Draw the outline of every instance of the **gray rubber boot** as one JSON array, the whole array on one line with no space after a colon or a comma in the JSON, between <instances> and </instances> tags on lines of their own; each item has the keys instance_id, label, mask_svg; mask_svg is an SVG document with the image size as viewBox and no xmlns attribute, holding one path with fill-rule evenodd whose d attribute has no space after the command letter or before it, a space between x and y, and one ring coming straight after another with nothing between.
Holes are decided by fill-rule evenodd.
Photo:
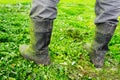
<instances>
[{"instance_id":1,"label":"gray rubber boot","mask_svg":"<svg viewBox=\"0 0 120 80\"><path fill-rule=\"evenodd\" d=\"M53 20L49 20L41 21L34 20L33 19L31 28L30 33L31 38L30 41L31 41L30 45L26 45L26 44L20 46L19 49L20 52L23 57L29 60L33 61L38 64L41 64L46 65L50 64L50 58L48 52L48 46L50 42L52 32Z\"/></svg>"},{"instance_id":2,"label":"gray rubber boot","mask_svg":"<svg viewBox=\"0 0 120 80\"><path fill-rule=\"evenodd\" d=\"M108 48L108 44L110 41L113 35L116 28L116 25L111 23L103 23L105 24L100 24L96 25L96 29L95 38L94 42L93 42L91 50L89 54L90 54L90 59L92 63L93 63L96 68L101 68L103 66L104 62L104 58L105 54L109 49Z\"/></svg>"}]
</instances>

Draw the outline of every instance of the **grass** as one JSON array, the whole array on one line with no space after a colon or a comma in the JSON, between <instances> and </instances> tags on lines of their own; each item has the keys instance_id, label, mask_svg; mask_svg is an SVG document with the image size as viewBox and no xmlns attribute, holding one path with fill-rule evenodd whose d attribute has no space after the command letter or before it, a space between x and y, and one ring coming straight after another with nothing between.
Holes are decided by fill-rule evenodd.
<instances>
[{"instance_id":1,"label":"grass","mask_svg":"<svg viewBox=\"0 0 120 80\"><path fill-rule=\"evenodd\" d=\"M23 3L27 3L32 1L30 0L1 0L0 3L3 4L10 4Z\"/></svg>"},{"instance_id":2,"label":"grass","mask_svg":"<svg viewBox=\"0 0 120 80\"><path fill-rule=\"evenodd\" d=\"M51 43L49 47L50 47L50 54L52 62L51 65L45 67L41 65L41 66L36 65L34 62L30 62L26 60L22 57L21 56L18 50L19 45L25 43L29 44L29 25L30 23L28 13L29 15L30 5L30 1L26 0L13 0L9 1L5 0L1 0L0 3L0 56L0 80L119 80L120 72L120 40L119 36L120 32L119 33L120 28L118 27L112 40L110 43L110 48L111 50L106 54L105 63L104 67L101 69L96 69L89 61L88 53L84 48L85 43L90 42L92 41L94 34L95 24L94 26L94 21L93 21L95 17L94 12L94 4L95 0L85 1L87 0L61 0L59 4L58 5L58 15L56 20L55 21L54 26Z\"/></svg>"}]
</instances>

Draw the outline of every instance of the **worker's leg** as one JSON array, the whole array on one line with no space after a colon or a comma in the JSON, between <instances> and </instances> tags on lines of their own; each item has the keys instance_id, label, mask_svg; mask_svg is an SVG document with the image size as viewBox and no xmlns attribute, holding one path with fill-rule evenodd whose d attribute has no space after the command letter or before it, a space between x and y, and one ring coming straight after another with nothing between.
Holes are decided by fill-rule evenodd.
<instances>
[{"instance_id":1,"label":"worker's leg","mask_svg":"<svg viewBox=\"0 0 120 80\"><path fill-rule=\"evenodd\" d=\"M32 4L32 8L30 13L31 23L32 24L31 27L30 33L31 37L30 42L31 40L31 44L29 45L21 45L19 49L22 56L30 60L34 61L38 64L42 64L47 65L50 63L50 59L48 53L48 45L49 45L52 32L53 25L53 21L56 17L57 13L57 7L56 9L57 3L60 1L58 0L33 0Z\"/></svg>"},{"instance_id":2,"label":"worker's leg","mask_svg":"<svg viewBox=\"0 0 120 80\"><path fill-rule=\"evenodd\" d=\"M118 21L118 17L120 14L120 0L96 0L96 9L95 7L96 14L96 18L95 22L96 26L95 39L93 44L92 51L90 53L90 58L92 62L95 66L96 67L102 67L104 62L104 56L105 54L108 50L108 44L110 41L116 28Z\"/></svg>"}]
</instances>

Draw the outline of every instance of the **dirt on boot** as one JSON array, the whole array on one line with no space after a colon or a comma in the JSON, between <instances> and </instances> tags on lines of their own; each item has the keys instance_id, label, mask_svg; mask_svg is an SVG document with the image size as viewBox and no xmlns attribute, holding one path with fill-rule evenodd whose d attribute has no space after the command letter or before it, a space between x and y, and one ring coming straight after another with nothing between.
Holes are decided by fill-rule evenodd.
<instances>
[{"instance_id":1,"label":"dirt on boot","mask_svg":"<svg viewBox=\"0 0 120 80\"><path fill-rule=\"evenodd\" d=\"M49 65L50 64L50 58L49 55L46 55L46 52L49 52L44 50L43 51L40 51L40 53L37 54L37 53L35 53L35 51L29 45L26 45L24 44L24 45L22 45L19 48L20 53L23 57L26 58L27 60L34 61L36 64L40 65L41 63L42 65ZM40 54L41 53L41 54ZM48 54L48 53L47 53Z\"/></svg>"}]
</instances>

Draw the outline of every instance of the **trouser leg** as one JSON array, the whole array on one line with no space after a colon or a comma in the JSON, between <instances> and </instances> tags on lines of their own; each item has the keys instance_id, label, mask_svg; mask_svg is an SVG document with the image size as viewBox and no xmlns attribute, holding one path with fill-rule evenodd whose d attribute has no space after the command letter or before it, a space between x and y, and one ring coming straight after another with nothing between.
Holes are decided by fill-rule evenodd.
<instances>
[{"instance_id":1,"label":"trouser leg","mask_svg":"<svg viewBox=\"0 0 120 80\"><path fill-rule=\"evenodd\" d=\"M57 12L57 3L60 1L58 0L33 0L32 5L31 12L30 10L30 15L31 19L33 19L39 21L48 20L52 20L56 18Z\"/></svg>"},{"instance_id":2,"label":"trouser leg","mask_svg":"<svg viewBox=\"0 0 120 80\"><path fill-rule=\"evenodd\" d=\"M120 0L96 0L95 9L96 19L95 20L95 24L104 23L110 23L117 24L118 22L118 17L120 14Z\"/></svg>"},{"instance_id":3,"label":"trouser leg","mask_svg":"<svg viewBox=\"0 0 120 80\"><path fill-rule=\"evenodd\" d=\"M33 30L35 39L36 41L33 42L33 43L35 47L35 48L39 50L48 46L50 42L50 38L52 30L53 25L53 21L56 17L57 13L57 4L59 0L33 0L32 5L31 11L30 12L30 16L32 23ZM39 43L41 44L36 44Z\"/></svg>"},{"instance_id":4,"label":"trouser leg","mask_svg":"<svg viewBox=\"0 0 120 80\"><path fill-rule=\"evenodd\" d=\"M32 22L32 26L31 26L33 31L31 32L34 32L33 36L31 36L31 42L36 50L43 50L41 49L47 48L50 42L51 34L52 33L53 21L56 17L57 13L57 4L59 0L33 0L32 7L30 13L30 17ZM33 39L34 36L34 41Z\"/></svg>"},{"instance_id":5,"label":"trouser leg","mask_svg":"<svg viewBox=\"0 0 120 80\"><path fill-rule=\"evenodd\" d=\"M95 7L96 17L95 22L96 26L95 37L92 49L92 53L91 51L90 56L92 62L95 66L96 67L101 67L103 66L104 58L105 53L108 51L108 45L112 37L117 25L118 21L118 17L120 14L120 0L96 0L96 9Z\"/></svg>"}]
</instances>

